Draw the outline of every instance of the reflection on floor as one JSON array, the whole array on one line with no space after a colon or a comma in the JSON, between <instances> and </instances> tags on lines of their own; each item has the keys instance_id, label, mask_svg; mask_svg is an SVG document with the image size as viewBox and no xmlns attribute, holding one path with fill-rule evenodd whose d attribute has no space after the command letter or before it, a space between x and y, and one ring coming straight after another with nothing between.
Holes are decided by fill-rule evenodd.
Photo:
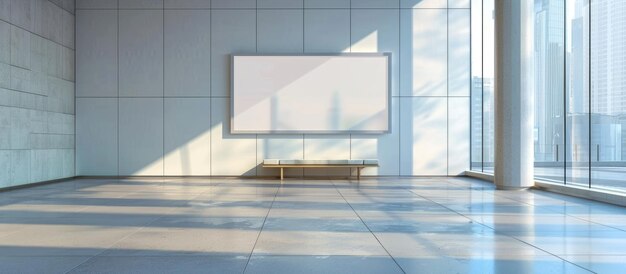
<instances>
[{"instance_id":1,"label":"reflection on floor","mask_svg":"<svg viewBox=\"0 0 626 274\"><path fill-rule=\"evenodd\" d=\"M465 178L406 178L364 179L360 182L343 180L287 180L282 184L276 180L236 179L180 179L94 180L84 179L0 193L0 273L87 273L97 272L120 273L385 273L566 273L624 273L626 257L626 208L538 191L495 191L491 183Z\"/></svg>"}]
</instances>

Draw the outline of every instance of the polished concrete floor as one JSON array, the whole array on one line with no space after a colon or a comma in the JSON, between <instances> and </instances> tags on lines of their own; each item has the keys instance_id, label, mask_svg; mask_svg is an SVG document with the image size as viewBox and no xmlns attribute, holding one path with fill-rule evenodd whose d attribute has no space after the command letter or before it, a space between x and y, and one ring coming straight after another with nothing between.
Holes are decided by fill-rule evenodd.
<instances>
[{"instance_id":1,"label":"polished concrete floor","mask_svg":"<svg viewBox=\"0 0 626 274\"><path fill-rule=\"evenodd\" d=\"M344 180L287 180L282 184L276 180L197 178L124 180L84 179L0 193L0 273L340 273L626 273L626 208L539 191L495 191L491 183L465 178L409 178L363 179L359 182Z\"/></svg>"}]
</instances>

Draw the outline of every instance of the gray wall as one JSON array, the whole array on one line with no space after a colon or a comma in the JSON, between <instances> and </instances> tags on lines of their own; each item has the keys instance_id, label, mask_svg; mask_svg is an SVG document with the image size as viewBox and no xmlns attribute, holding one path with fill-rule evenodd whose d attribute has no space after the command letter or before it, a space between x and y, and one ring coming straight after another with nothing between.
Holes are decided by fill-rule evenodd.
<instances>
[{"instance_id":1,"label":"gray wall","mask_svg":"<svg viewBox=\"0 0 626 274\"><path fill-rule=\"evenodd\" d=\"M74 1L22 0L0 0L0 188L73 176L75 171L74 160L74 122Z\"/></svg>"},{"instance_id":2,"label":"gray wall","mask_svg":"<svg viewBox=\"0 0 626 274\"><path fill-rule=\"evenodd\" d=\"M269 175L277 172L258 167L264 158L330 159L343 158L379 158L381 167L364 169L364 174L391 175L457 175L469 167L470 16L469 0L209 0L124 1L77 1L77 86L76 93L77 115L77 175ZM228 55L232 53L377 52L393 52L393 122L391 134L372 136L346 135L231 135L228 128L229 88L229 72ZM325 175L348 174L348 170L295 170L288 171L292 175Z\"/></svg>"}]
</instances>

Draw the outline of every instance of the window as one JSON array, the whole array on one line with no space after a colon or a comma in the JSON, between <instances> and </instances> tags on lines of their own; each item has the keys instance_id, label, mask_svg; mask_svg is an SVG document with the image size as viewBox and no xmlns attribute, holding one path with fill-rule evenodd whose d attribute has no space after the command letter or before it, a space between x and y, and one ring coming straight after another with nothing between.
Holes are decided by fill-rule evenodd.
<instances>
[{"instance_id":1,"label":"window","mask_svg":"<svg viewBox=\"0 0 626 274\"><path fill-rule=\"evenodd\" d=\"M472 17L471 21L472 29L472 64L471 93L471 169L478 171L492 173L494 164L494 64L494 0L480 0L471 2Z\"/></svg>"},{"instance_id":2,"label":"window","mask_svg":"<svg viewBox=\"0 0 626 274\"><path fill-rule=\"evenodd\" d=\"M534 139L535 178L558 183L615 190L626 191L626 1L598 0L534 0L534 37L535 108ZM494 118L493 114L494 74L494 23L493 18L494 0L474 0L472 4L472 51L471 170L493 173Z\"/></svg>"}]
</instances>

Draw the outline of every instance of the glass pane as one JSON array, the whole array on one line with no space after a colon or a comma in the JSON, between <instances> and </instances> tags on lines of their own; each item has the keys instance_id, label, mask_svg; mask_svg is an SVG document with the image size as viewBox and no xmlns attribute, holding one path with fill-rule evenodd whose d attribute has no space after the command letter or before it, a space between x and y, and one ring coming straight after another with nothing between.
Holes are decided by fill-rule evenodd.
<instances>
[{"instance_id":1,"label":"glass pane","mask_svg":"<svg viewBox=\"0 0 626 274\"><path fill-rule=\"evenodd\" d=\"M566 183L584 186L588 186L589 182L589 133L590 127L589 118L589 34L589 7L588 0L578 0L574 1L569 1L566 8L567 36L567 51L568 57L567 66L568 70L567 93L568 112L567 121L567 138L566 142L567 160Z\"/></svg>"},{"instance_id":2,"label":"glass pane","mask_svg":"<svg viewBox=\"0 0 626 274\"><path fill-rule=\"evenodd\" d=\"M564 96L565 84L565 25L564 10L565 0L544 0L535 2L534 56L535 70L535 108L534 141L535 177L545 180L563 183L565 167L564 160L565 124L564 111L565 100Z\"/></svg>"},{"instance_id":3,"label":"glass pane","mask_svg":"<svg viewBox=\"0 0 626 274\"><path fill-rule=\"evenodd\" d=\"M626 144L626 14L626 1L597 0L592 2L591 11L591 108L592 115L591 134L591 153L592 173L591 187L606 188L622 191L626 190L626 152L623 148Z\"/></svg>"},{"instance_id":4,"label":"glass pane","mask_svg":"<svg viewBox=\"0 0 626 274\"><path fill-rule=\"evenodd\" d=\"M483 91L483 166L484 173L494 173L494 147L495 143L494 138L495 133L494 128L495 123L494 116L494 88L495 48L495 35L494 0L483 0L483 77L482 81Z\"/></svg>"},{"instance_id":5,"label":"glass pane","mask_svg":"<svg viewBox=\"0 0 626 274\"><path fill-rule=\"evenodd\" d=\"M483 28L482 19L483 15L482 8L482 1L471 1L471 43L472 51L471 68L472 72L471 95L471 119L470 123L471 139L471 162L470 166L471 170L482 171L482 161L483 129L482 125L483 113L482 94L483 90L482 85L482 77L483 73L482 64L482 56L483 52L482 43L482 26Z\"/></svg>"},{"instance_id":6,"label":"glass pane","mask_svg":"<svg viewBox=\"0 0 626 274\"><path fill-rule=\"evenodd\" d=\"M494 149L494 68L495 45L494 36L494 0L479 0L471 2L472 22L472 59L471 116L471 169L488 173L493 173Z\"/></svg>"}]
</instances>

